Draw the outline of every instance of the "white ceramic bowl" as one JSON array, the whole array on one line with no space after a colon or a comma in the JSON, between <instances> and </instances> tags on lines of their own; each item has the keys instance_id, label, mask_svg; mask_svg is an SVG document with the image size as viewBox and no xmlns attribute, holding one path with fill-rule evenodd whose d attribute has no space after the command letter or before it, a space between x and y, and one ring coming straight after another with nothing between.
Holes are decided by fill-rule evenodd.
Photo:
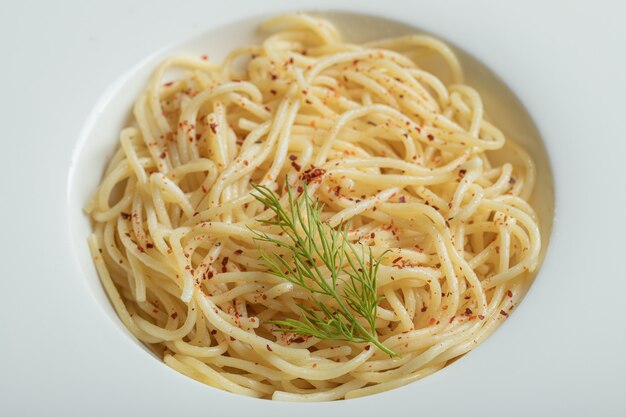
<instances>
[{"instance_id":1,"label":"white ceramic bowl","mask_svg":"<svg viewBox=\"0 0 626 417\"><path fill-rule=\"evenodd\" d=\"M177 55L198 56L208 54L215 63L221 61L231 50L244 45L259 44L267 34L259 30L259 26L268 17L264 15L244 19L211 29L191 39L167 48L145 60L129 71L113 84L95 107L87 121L74 153L74 163L69 175L69 208L71 233L77 258L82 268L82 273L96 300L118 326L123 326L113 309L101 285L86 243L87 238L92 229L88 218L81 209L102 180L102 174L118 145L119 132L132 120L132 108L135 100L145 89L151 75L158 64L168 57ZM465 83L478 89L491 120L504 131L506 135L513 138L528 151L536 164L538 180L531 201L537 212L542 233L542 257L548 249L554 210L554 197L552 176L547 153L536 127L527 112L514 95L496 75L474 58L456 48L466 78ZM349 42L360 43L409 34L422 33L421 29L390 19L352 12L310 12L313 14L330 20L340 29L345 40ZM490 153L490 157L495 161L509 157L504 151ZM215 42L219 37L223 42Z\"/></svg>"},{"instance_id":2,"label":"white ceramic bowl","mask_svg":"<svg viewBox=\"0 0 626 417\"><path fill-rule=\"evenodd\" d=\"M133 100L150 70L163 57L179 51L219 54L252 37L256 16L279 13L295 6L304 9L328 7L328 2L263 3L251 2L214 3L190 1L166 11L145 0L129 6L122 1L87 7L76 1L56 15L55 5L42 5L35 16L25 4L1 13L8 34L0 42L10 64L2 70L9 105L1 107L10 122L3 143L15 151L1 167L11 201L1 207L7 223L2 243L4 285L0 307L5 337L0 346L5 361L0 378L0 415L80 414L99 415L230 413L237 415L342 415L379 415L383 413L438 415L624 415L626 406L618 376L626 372L626 331L622 309L626 280L619 262L626 252L624 241L626 200L618 168L626 152L626 143L619 136L626 82L623 48L626 32L618 17L626 15L623 3L603 3L605 8L572 7L564 18L561 7L532 1L519 8L491 1L481 5L460 2L425 2L417 4L388 0L385 4L339 1L341 8L385 15L428 31L464 49L491 68L520 99L542 136L553 168L557 215L547 256L534 285L513 315L483 344L463 358L428 378L386 393L356 400L317 404L288 404L244 398L202 385L166 367L130 336L116 318L100 286L83 242L89 226L79 209L97 182ZM500 81L490 80L475 66L468 77L495 104L503 102L522 118L510 124L539 160L546 181L540 182L536 205L544 219L551 220L551 180L538 135L524 121L523 107L502 93ZM141 62L135 69L127 69L160 45L191 37ZM389 26L374 18L365 24L369 36L385 32ZM45 17L53 17L55 29L44 36ZM582 34L590 21L603 22ZM488 100L487 109L496 119L509 113L496 115ZM222 26L219 36L208 36ZM359 25L350 36L359 37ZM105 88L120 73L122 78Z\"/></svg>"}]
</instances>

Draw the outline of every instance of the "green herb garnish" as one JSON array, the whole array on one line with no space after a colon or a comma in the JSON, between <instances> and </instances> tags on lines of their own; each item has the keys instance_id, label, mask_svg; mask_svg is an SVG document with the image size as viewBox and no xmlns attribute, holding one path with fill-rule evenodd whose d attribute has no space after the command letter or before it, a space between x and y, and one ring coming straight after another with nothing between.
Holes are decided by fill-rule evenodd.
<instances>
[{"instance_id":1,"label":"green herb garnish","mask_svg":"<svg viewBox=\"0 0 626 417\"><path fill-rule=\"evenodd\" d=\"M261 256L269 272L311 292L313 308L301 304L301 321L289 318L270 322L279 326L278 331L316 337L320 339L373 344L390 356L399 356L380 342L375 329L375 322L379 298L377 294L377 273L382 255L373 260L371 249L360 243L352 244L347 240L348 225L344 223L335 229L321 219L322 205L317 201L312 201L305 187L300 198L296 199L288 186L288 209L283 208L277 195L267 187L258 185L253 196L276 214L274 220L258 220L264 224L280 227L286 239L277 239L264 232L254 231L259 241L275 244L287 250L289 255L283 256L260 249ZM337 305L332 307L319 295L331 298Z\"/></svg>"}]
</instances>

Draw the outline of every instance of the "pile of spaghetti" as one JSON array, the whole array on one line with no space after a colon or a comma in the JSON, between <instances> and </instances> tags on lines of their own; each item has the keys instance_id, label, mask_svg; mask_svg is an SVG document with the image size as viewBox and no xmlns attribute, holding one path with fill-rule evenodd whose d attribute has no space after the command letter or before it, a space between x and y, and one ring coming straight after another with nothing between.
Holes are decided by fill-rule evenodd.
<instances>
[{"instance_id":1,"label":"pile of spaghetti","mask_svg":"<svg viewBox=\"0 0 626 417\"><path fill-rule=\"evenodd\" d=\"M135 105L133 124L120 132L120 144L86 210L94 226L88 243L104 288L124 325L172 368L202 382L235 393L276 400L317 401L360 397L400 386L433 373L480 343L504 320L523 295L538 261L541 241L536 216L527 201L534 182L534 164L528 155L486 119L479 93L463 83L458 59L444 43L427 36L409 36L362 45L343 43L336 28L327 21L304 15L289 15L266 22L264 29L272 31L261 45L235 49L220 65L203 58L175 57L161 64ZM420 68L420 56L438 54L454 82L445 84L437 76ZM489 151L506 151L510 161L497 166L489 161Z\"/></svg>"}]
</instances>

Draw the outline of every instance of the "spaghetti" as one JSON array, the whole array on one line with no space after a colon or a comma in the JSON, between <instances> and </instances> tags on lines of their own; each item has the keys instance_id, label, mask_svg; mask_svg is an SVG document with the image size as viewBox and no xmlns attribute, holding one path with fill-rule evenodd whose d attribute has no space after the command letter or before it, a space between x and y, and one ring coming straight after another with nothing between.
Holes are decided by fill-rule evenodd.
<instances>
[{"instance_id":1,"label":"spaghetti","mask_svg":"<svg viewBox=\"0 0 626 417\"><path fill-rule=\"evenodd\" d=\"M120 319L130 331L175 370L214 387L249 396L288 401L320 401L353 398L385 391L427 376L472 349L496 329L522 297L539 262L540 234L535 214L528 202L535 178L533 160L488 120L478 92L462 83L462 70L453 52L444 43L427 36L410 36L360 45L345 43L330 22L305 15L288 15L266 21L264 28L273 31L260 45L235 49L220 66L203 59L176 57L163 62L134 106L134 123L120 132L120 144L86 210L94 225L89 245L100 279ZM324 223L331 229L347 225L345 239L381 257L376 276L375 336L388 352L371 343L326 339L279 328L276 320L303 320L303 307L314 308L323 296L271 272L262 254L283 255L282 249L258 237L260 233L278 240L285 238L272 222L276 214L257 199L257 184L272 192L286 208L289 192L319 202ZM454 83L446 84L419 66L422 55L434 52L444 59ZM505 149L511 157L505 164L492 164L488 152ZM322 265L311 264L323 277L332 273Z\"/></svg>"}]
</instances>

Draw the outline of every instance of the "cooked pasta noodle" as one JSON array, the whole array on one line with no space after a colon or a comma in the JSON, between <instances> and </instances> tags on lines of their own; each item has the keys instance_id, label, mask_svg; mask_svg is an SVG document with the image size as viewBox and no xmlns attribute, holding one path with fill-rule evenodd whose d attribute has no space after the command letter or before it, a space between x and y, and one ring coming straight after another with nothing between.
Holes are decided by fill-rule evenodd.
<instances>
[{"instance_id":1,"label":"cooked pasta noodle","mask_svg":"<svg viewBox=\"0 0 626 417\"><path fill-rule=\"evenodd\" d=\"M463 83L463 73L454 52L442 42L426 35L410 36L359 45L344 43L330 22L302 14L274 18L263 25L271 33L261 44L233 50L220 65L203 58L174 57L158 66L145 92L136 100L133 123L120 133L120 144L86 210L94 225L88 244L103 285L124 326L175 370L216 388L254 397L290 401L321 401L353 398L392 389L427 376L472 349L496 329L522 297L538 264L541 238L536 216L528 201L536 175L532 159L487 119L479 93ZM269 188L286 204L287 188L323 203L322 217L331 228L349 222L348 241L365 245L382 258L379 266L375 331L380 342L398 355L391 356L372 345L279 332L271 320L301 319L301 305L309 305L314 293L269 272L261 252L281 250L255 238L255 231L276 235L276 228L259 220L271 220L275 214L253 197L256 183ZM419 67L421 56L435 52L448 66L440 77ZM510 157L503 165L490 162L489 152L505 149Z\"/></svg>"}]
</instances>

